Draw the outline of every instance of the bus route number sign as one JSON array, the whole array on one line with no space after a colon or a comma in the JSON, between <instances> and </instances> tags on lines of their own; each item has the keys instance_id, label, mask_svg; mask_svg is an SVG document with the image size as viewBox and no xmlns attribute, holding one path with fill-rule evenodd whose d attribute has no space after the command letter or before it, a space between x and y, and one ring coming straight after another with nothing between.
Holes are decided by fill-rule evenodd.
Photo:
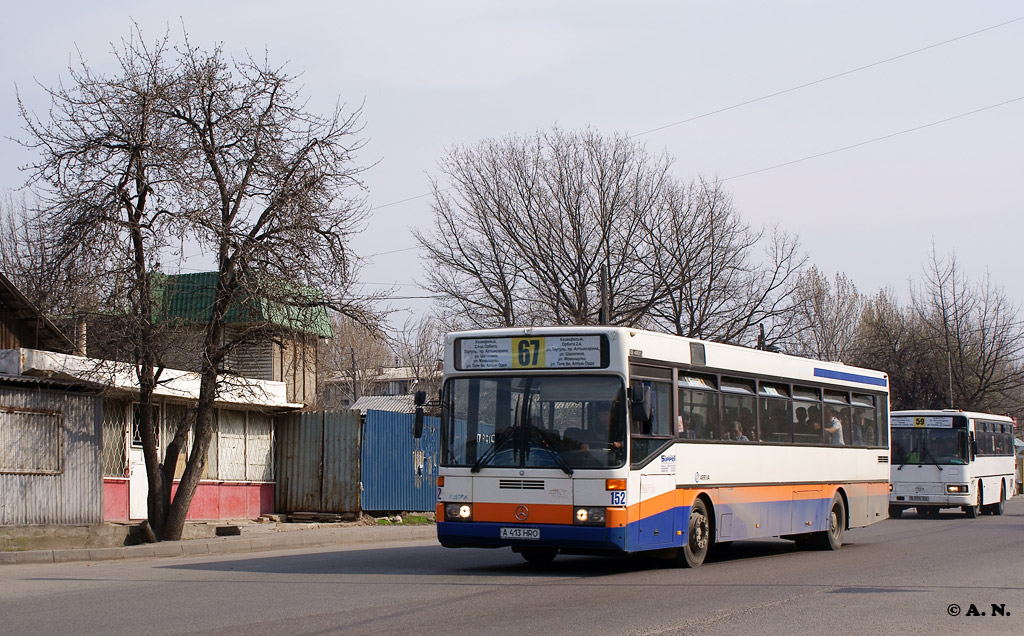
<instances>
[{"instance_id":1,"label":"bus route number sign","mask_svg":"<svg viewBox=\"0 0 1024 636\"><path fill-rule=\"evenodd\" d=\"M950 416L896 416L891 418L890 422L891 428L953 428L953 418Z\"/></svg>"},{"instance_id":2,"label":"bus route number sign","mask_svg":"<svg viewBox=\"0 0 1024 636\"><path fill-rule=\"evenodd\" d=\"M457 367L461 370L518 369L598 368L602 367L602 352L601 335L581 335L577 336L531 336L492 338L463 338L458 341Z\"/></svg>"}]
</instances>

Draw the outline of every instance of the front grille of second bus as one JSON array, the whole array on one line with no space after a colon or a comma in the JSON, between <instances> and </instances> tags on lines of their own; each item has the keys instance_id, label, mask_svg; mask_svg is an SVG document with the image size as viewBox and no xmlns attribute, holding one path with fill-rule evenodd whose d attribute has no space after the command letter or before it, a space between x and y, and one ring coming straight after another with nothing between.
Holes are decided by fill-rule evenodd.
<instances>
[{"instance_id":1,"label":"front grille of second bus","mask_svg":"<svg viewBox=\"0 0 1024 636\"><path fill-rule=\"evenodd\" d=\"M499 489L544 490L544 480L503 479L502 479L499 482Z\"/></svg>"}]
</instances>

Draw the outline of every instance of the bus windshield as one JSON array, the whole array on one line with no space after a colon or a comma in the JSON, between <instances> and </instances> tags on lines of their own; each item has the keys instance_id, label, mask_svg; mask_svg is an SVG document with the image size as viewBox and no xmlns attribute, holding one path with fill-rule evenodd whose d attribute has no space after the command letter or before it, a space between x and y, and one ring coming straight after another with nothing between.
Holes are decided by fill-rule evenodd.
<instances>
[{"instance_id":1,"label":"bus windshield","mask_svg":"<svg viewBox=\"0 0 1024 636\"><path fill-rule=\"evenodd\" d=\"M553 376L525 375L519 376L456 378L446 381L442 403L442 464L448 466L470 466L476 471L486 467L534 467L557 468L571 474L576 469L620 467L625 461L626 423L625 389L623 379L613 376Z\"/></svg>"},{"instance_id":2,"label":"bus windshield","mask_svg":"<svg viewBox=\"0 0 1024 636\"><path fill-rule=\"evenodd\" d=\"M944 428L892 428L892 465L913 464L917 465L926 464L938 465L967 464L966 436L964 429Z\"/></svg>"}]
</instances>

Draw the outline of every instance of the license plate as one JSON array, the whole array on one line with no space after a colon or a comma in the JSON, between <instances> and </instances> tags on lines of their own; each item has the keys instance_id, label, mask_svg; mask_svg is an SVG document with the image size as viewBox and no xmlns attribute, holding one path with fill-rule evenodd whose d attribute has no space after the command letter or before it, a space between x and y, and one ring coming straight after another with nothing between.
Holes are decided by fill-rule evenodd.
<instances>
[{"instance_id":1,"label":"license plate","mask_svg":"<svg viewBox=\"0 0 1024 636\"><path fill-rule=\"evenodd\" d=\"M540 540L540 529L534 528L502 527L500 530L500 538L505 539L532 540Z\"/></svg>"},{"instance_id":2,"label":"license plate","mask_svg":"<svg viewBox=\"0 0 1024 636\"><path fill-rule=\"evenodd\" d=\"M930 499L926 496L909 496L908 499L909 501L922 502L926 502Z\"/></svg>"}]
</instances>

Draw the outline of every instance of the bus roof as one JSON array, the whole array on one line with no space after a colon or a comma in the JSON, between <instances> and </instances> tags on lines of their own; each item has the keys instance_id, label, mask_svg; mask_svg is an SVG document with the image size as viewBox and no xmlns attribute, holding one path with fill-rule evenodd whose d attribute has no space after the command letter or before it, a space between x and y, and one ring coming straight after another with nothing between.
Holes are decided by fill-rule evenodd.
<instances>
[{"instance_id":1,"label":"bus roof","mask_svg":"<svg viewBox=\"0 0 1024 636\"><path fill-rule=\"evenodd\" d=\"M607 335L614 358L634 364L665 364L677 366L687 366L697 374L704 369L708 372L741 372L797 381L810 381L847 387L860 385L871 391L888 391L888 375L884 372L847 365L837 362L818 361L813 359L643 330L624 327L600 326L567 326L488 329L448 333L446 339L445 374L474 373L479 371L460 371L455 368L453 359L454 343L460 339L515 338L530 337ZM692 357L703 353L703 362Z\"/></svg>"},{"instance_id":2,"label":"bus roof","mask_svg":"<svg viewBox=\"0 0 1024 636\"><path fill-rule=\"evenodd\" d=\"M1015 420L1010 416L956 409L921 409L917 410L911 410L893 411L890 416L895 417L963 416L971 419L984 419L1015 424Z\"/></svg>"}]
</instances>

